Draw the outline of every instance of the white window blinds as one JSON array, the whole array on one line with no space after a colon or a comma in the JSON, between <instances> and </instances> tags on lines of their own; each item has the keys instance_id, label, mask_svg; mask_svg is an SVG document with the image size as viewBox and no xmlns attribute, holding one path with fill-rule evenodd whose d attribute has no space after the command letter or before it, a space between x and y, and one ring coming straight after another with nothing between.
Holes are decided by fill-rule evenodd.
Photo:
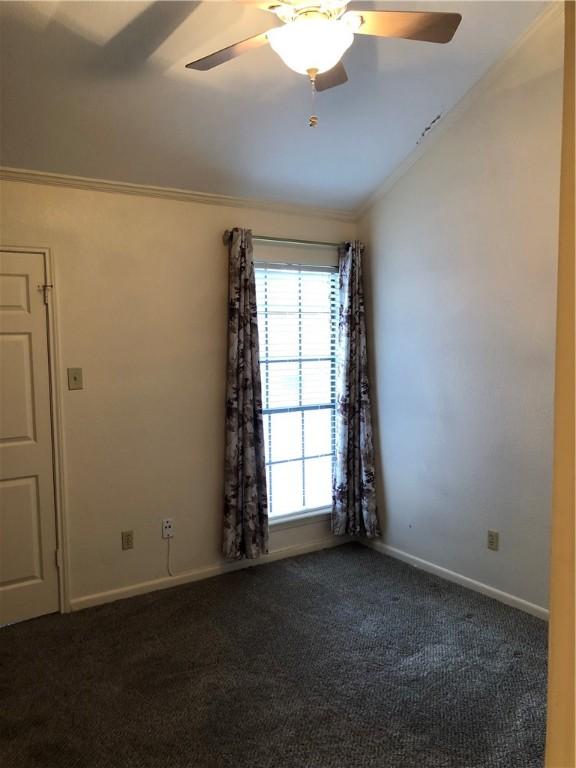
<instances>
[{"instance_id":1,"label":"white window blinds","mask_svg":"<svg viewBox=\"0 0 576 768\"><path fill-rule=\"evenodd\" d=\"M335 375L335 352L337 321L337 272L336 268L293 266L256 263L256 280L267 475L269 511L271 517L330 506L334 442Z\"/></svg>"}]
</instances>

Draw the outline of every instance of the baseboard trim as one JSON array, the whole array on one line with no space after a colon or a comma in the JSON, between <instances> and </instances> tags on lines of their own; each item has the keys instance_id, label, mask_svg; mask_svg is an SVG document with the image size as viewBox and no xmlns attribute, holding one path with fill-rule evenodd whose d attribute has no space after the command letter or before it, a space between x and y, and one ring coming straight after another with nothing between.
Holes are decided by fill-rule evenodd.
<instances>
[{"instance_id":1,"label":"baseboard trim","mask_svg":"<svg viewBox=\"0 0 576 768\"><path fill-rule=\"evenodd\" d=\"M120 588L71 599L70 606L72 612L95 606L188 583L205 579L231 572L261 565L290 557L344 544L348 538L331 536L301 544L288 546L271 551L268 555L257 560L245 560L229 562L224 562L204 568L183 572L172 577L168 576Z\"/></svg>"},{"instance_id":2,"label":"baseboard trim","mask_svg":"<svg viewBox=\"0 0 576 768\"><path fill-rule=\"evenodd\" d=\"M497 600L505 604L518 609L542 619L548 620L549 611L542 607L455 572L375 540L362 540L364 545L384 554L407 563L421 570L431 573Z\"/></svg>"}]
</instances>

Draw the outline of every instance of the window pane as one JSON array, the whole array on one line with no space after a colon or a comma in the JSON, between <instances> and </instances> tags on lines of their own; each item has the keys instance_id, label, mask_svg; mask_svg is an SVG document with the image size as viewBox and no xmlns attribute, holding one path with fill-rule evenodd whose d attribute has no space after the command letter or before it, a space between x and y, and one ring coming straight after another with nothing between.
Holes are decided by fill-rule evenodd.
<instances>
[{"instance_id":1,"label":"window pane","mask_svg":"<svg viewBox=\"0 0 576 768\"><path fill-rule=\"evenodd\" d=\"M302 401L304 405L313 404L322 404L331 402L331 365L330 361L315 362L302 362Z\"/></svg>"},{"instance_id":2,"label":"window pane","mask_svg":"<svg viewBox=\"0 0 576 768\"><path fill-rule=\"evenodd\" d=\"M270 313L268 316L268 341L267 348L263 351L269 359L293 358L298 357L299 345L299 326L297 314L286 314Z\"/></svg>"},{"instance_id":3,"label":"window pane","mask_svg":"<svg viewBox=\"0 0 576 768\"><path fill-rule=\"evenodd\" d=\"M268 366L269 370L269 407L273 408L295 406L299 405L299 383L298 364L294 363L273 363Z\"/></svg>"},{"instance_id":4,"label":"window pane","mask_svg":"<svg viewBox=\"0 0 576 768\"><path fill-rule=\"evenodd\" d=\"M305 456L312 456L320 454L332 453L332 409L317 410L307 411L304 413L305 439Z\"/></svg>"},{"instance_id":5,"label":"window pane","mask_svg":"<svg viewBox=\"0 0 576 768\"><path fill-rule=\"evenodd\" d=\"M327 457L307 460L304 462L305 468L306 507L313 508L327 506L331 506L332 500L331 494L332 482L332 456Z\"/></svg>"},{"instance_id":6,"label":"window pane","mask_svg":"<svg viewBox=\"0 0 576 768\"><path fill-rule=\"evenodd\" d=\"M271 415L272 432L272 436L270 461L276 461L301 457L302 455L302 416L301 412L291 412Z\"/></svg>"},{"instance_id":7,"label":"window pane","mask_svg":"<svg viewBox=\"0 0 576 768\"><path fill-rule=\"evenodd\" d=\"M332 332L330 316L325 314L319 314L310 314L302 316L302 353L304 357L329 357L331 354L331 336Z\"/></svg>"},{"instance_id":8,"label":"window pane","mask_svg":"<svg viewBox=\"0 0 576 768\"><path fill-rule=\"evenodd\" d=\"M272 502L272 516L280 515L296 511L303 508L302 488L302 461L298 461L279 464L271 465L271 474L272 482L271 486Z\"/></svg>"},{"instance_id":9,"label":"window pane","mask_svg":"<svg viewBox=\"0 0 576 768\"><path fill-rule=\"evenodd\" d=\"M298 271L292 270L280 270L272 269L267 271L267 284L268 306L273 308L274 311L290 311L297 312L299 301L299 286L300 280Z\"/></svg>"},{"instance_id":10,"label":"window pane","mask_svg":"<svg viewBox=\"0 0 576 768\"><path fill-rule=\"evenodd\" d=\"M323 312L330 313L331 299L332 273L310 272L305 274L302 283L301 294L303 311Z\"/></svg>"}]
</instances>

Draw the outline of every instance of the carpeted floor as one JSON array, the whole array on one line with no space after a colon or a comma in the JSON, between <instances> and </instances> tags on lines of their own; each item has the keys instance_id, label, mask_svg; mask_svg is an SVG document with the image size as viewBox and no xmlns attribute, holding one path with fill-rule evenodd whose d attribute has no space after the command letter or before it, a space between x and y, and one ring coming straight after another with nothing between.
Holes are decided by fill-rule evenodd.
<instances>
[{"instance_id":1,"label":"carpeted floor","mask_svg":"<svg viewBox=\"0 0 576 768\"><path fill-rule=\"evenodd\" d=\"M546 657L546 623L355 544L351 544L64 616L53 615L0 630L0 765L7 768L343 768L540 768L543 764Z\"/></svg>"}]
</instances>

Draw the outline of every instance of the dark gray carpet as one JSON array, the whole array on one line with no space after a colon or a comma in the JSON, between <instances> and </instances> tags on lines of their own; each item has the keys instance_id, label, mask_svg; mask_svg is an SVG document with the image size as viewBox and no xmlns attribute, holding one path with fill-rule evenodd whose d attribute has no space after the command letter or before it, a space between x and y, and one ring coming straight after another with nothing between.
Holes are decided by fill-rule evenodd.
<instances>
[{"instance_id":1,"label":"dark gray carpet","mask_svg":"<svg viewBox=\"0 0 576 768\"><path fill-rule=\"evenodd\" d=\"M1 765L6 768L62 767L161 768L364 768L386 766L397 768L540 768L543 764L547 624L492 600L419 571L355 543L64 616L54 615L0 630Z\"/></svg>"}]
</instances>

